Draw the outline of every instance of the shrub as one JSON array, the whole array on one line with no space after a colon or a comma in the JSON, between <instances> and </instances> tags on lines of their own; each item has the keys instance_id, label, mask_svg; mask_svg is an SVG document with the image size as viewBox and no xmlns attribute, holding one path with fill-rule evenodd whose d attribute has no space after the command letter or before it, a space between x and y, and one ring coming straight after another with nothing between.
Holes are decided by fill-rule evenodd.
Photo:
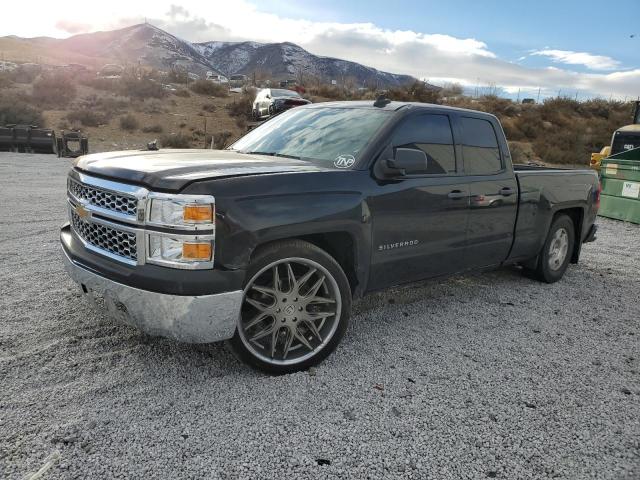
<instances>
[{"instance_id":1,"label":"shrub","mask_svg":"<svg viewBox=\"0 0 640 480\"><path fill-rule=\"evenodd\" d=\"M97 90L109 91L114 92L118 91L120 87L119 79L110 78L86 77L80 79L79 83Z\"/></svg>"},{"instance_id":2,"label":"shrub","mask_svg":"<svg viewBox=\"0 0 640 480\"><path fill-rule=\"evenodd\" d=\"M532 162L539 163L541 159L535 155L535 154L530 143L517 142L509 141L509 147L512 158L512 162L515 164L526 164Z\"/></svg>"},{"instance_id":3,"label":"shrub","mask_svg":"<svg viewBox=\"0 0 640 480\"><path fill-rule=\"evenodd\" d=\"M33 84L32 98L34 102L40 105L62 107L67 105L76 97L76 87L71 81L70 77L64 74L58 73L48 74L43 76Z\"/></svg>"},{"instance_id":4,"label":"shrub","mask_svg":"<svg viewBox=\"0 0 640 480\"><path fill-rule=\"evenodd\" d=\"M165 108L164 103L158 100L153 99L145 101L136 102L133 107L137 111L139 111L147 114L151 114L166 113L167 109Z\"/></svg>"},{"instance_id":5,"label":"shrub","mask_svg":"<svg viewBox=\"0 0 640 480\"><path fill-rule=\"evenodd\" d=\"M240 117L251 118L252 112L253 104L256 94L256 89L251 88L244 91L242 95L238 98L234 99L232 103L228 104L226 108L231 116Z\"/></svg>"},{"instance_id":6,"label":"shrub","mask_svg":"<svg viewBox=\"0 0 640 480\"><path fill-rule=\"evenodd\" d=\"M191 96L188 90L187 90L183 88L178 88L180 89L176 89L173 93L175 96L182 97L189 97Z\"/></svg>"},{"instance_id":7,"label":"shrub","mask_svg":"<svg viewBox=\"0 0 640 480\"><path fill-rule=\"evenodd\" d=\"M108 123L108 120L104 114L101 114L89 109L81 109L70 111L65 117L69 122L74 123L79 123L84 126L91 127L96 127L102 124Z\"/></svg>"},{"instance_id":8,"label":"shrub","mask_svg":"<svg viewBox=\"0 0 640 480\"><path fill-rule=\"evenodd\" d=\"M131 114L128 114L121 117L119 121L120 127L123 131L124 130L131 132L137 130L139 127L139 123L136 117Z\"/></svg>"},{"instance_id":9,"label":"shrub","mask_svg":"<svg viewBox=\"0 0 640 480\"><path fill-rule=\"evenodd\" d=\"M236 118L236 125L239 129L244 131L245 130L247 129L247 121L245 117L240 116Z\"/></svg>"},{"instance_id":10,"label":"shrub","mask_svg":"<svg viewBox=\"0 0 640 480\"><path fill-rule=\"evenodd\" d=\"M390 89L387 93L387 97L393 100L429 103L441 103L441 91L427 87L424 82L417 81L406 87L398 87Z\"/></svg>"},{"instance_id":11,"label":"shrub","mask_svg":"<svg viewBox=\"0 0 640 480\"><path fill-rule=\"evenodd\" d=\"M188 83L189 79L188 75L186 71L177 70L173 69L167 74L167 81L170 83L177 83L184 84Z\"/></svg>"},{"instance_id":12,"label":"shrub","mask_svg":"<svg viewBox=\"0 0 640 480\"><path fill-rule=\"evenodd\" d=\"M224 131L213 134L212 138L214 147L219 150L225 148L229 139L232 135L232 132L228 131Z\"/></svg>"},{"instance_id":13,"label":"shrub","mask_svg":"<svg viewBox=\"0 0 640 480\"><path fill-rule=\"evenodd\" d=\"M147 78L138 78L133 75L128 75L121 78L119 82L119 90L121 94L130 98L140 99L143 100L149 98L162 98L167 94L160 83Z\"/></svg>"},{"instance_id":14,"label":"shrub","mask_svg":"<svg viewBox=\"0 0 640 480\"><path fill-rule=\"evenodd\" d=\"M586 163L589 153L586 147L585 138L585 133L580 125L576 125L573 129L569 130L556 127L555 129L546 132L534 140L533 147L536 154L546 162L557 164L569 164Z\"/></svg>"},{"instance_id":15,"label":"shrub","mask_svg":"<svg viewBox=\"0 0 640 480\"><path fill-rule=\"evenodd\" d=\"M209 104L205 104L202 106L202 110L211 113L215 112L217 107L213 104L211 103L207 103Z\"/></svg>"},{"instance_id":16,"label":"shrub","mask_svg":"<svg viewBox=\"0 0 640 480\"><path fill-rule=\"evenodd\" d=\"M13 81L11 77L8 73L4 72L0 72L0 88L7 88L13 85Z\"/></svg>"},{"instance_id":17,"label":"shrub","mask_svg":"<svg viewBox=\"0 0 640 480\"><path fill-rule=\"evenodd\" d=\"M197 80L190 84L189 88L195 93L203 95L207 95L217 97L226 97L228 94L228 89L226 86L209 81L207 80L201 79Z\"/></svg>"},{"instance_id":18,"label":"shrub","mask_svg":"<svg viewBox=\"0 0 640 480\"><path fill-rule=\"evenodd\" d=\"M80 108L98 111L104 115L104 117L108 119L125 112L129 107L131 103L121 98L105 97L94 95L90 95L83 98L78 104Z\"/></svg>"},{"instance_id":19,"label":"shrub","mask_svg":"<svg viewBox=\"0 0 640 480\"><path fill-rule=\"evenodd\" d=\"M346 100L347 98L344 90L335 86L324 84L317 87L308 89L308 93L312 95L329 99L334 100Z\"/></svg>"},{"instance_id":20,"label":"shrub","mask_svg":"<svg viewBox=\"0 0 640 480\"><path fill-rule=\"evenodd\" d=\"M157 124L155 125L146 126L142 128L142 132L147 133L161 133L163 132L163 128L161 125Z\"/></svg>"},{"instance_id":21,"label":"shrub","mask_svg":"<svg viewBox=\"0 0 640 480\"><path fill-rule=\"evenodd\" d=\"M177 133L179 134L164 135L161 137L159 143L164 148L176 148L180 149L185 148L191 148L191 141L189 137L181 133Z\"/></svg>"},{"instance_id":22,"label":"shrub","mask_svg":"<svg viewBox=\"0 0 640 480\"><path fill-rule=\"evenodd\" d=\"M483 111L499 116L513 116L517 114L519 109L517 105L512 100L498 97L495 95L486 95L478 98L478 103Z\"/></svg>"},{"instance_id":23,"label":"shrub","mask_svg":"<svg viewBox=\"0 0 640 480\"><path fill-rule=\"evenodd\" d=\"M448 83L443 86L442 95L446 97L459 96L463 94L464 90L461 84L457 83Z\"/></svg>"},{"instance_id":24,"label":"shrub","mask_svg":"<svg viewBox=\"0 0 640 480\"><path fill-rule=\"evenodd\" d=\"M29 84L33 83L36 78L41 74L42 68L40 65L28 64L23 64L16 69L8 73L9 78L16 83Z\"/></svg>"},{"instance_id":25,"label":"shrub","mask_svg":"<svg viewBox=\"0 0 640 480\"><path fill-rule=\"evenodd\" d=\"M11 124L22 124L44 126L44 120L41 112L37 109L22 100L14 98L0 97L0 125Z\"/></svg>"}]
</instances>

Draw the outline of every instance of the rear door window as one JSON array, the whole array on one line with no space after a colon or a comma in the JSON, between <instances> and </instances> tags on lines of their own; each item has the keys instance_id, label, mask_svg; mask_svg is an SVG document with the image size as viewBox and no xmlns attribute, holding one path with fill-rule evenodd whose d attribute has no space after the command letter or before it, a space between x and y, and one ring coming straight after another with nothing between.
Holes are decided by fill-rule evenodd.
<instances>
[{"instance_id":1,"label":"rear door window","mask_svg":"<svg viewBox=\"0 0 640 480\"><path fill-rule=\"evenodd\" d=\"M488 175L497 173L503 169L497 137L492 124L488 120L466 117L461 117L462 137L462 149L464 161L464 171L466 175Z\"/></svg>"},{"instance_id":2,"label":"rear door window","mask_svg":"<svg viewBox=\"0 0 640 480\"><path fill-rule=\"evenodd\" d=\"M398 148L408 148L422 150L427 156L427 170L418 172L406 172L412 174L451 174L456 172L456 162L454 150L452 132L448 116L440 114L422 114L409 117L399 125L393 135L392 144L394 151Z\"/></svg>"}]
</instances>

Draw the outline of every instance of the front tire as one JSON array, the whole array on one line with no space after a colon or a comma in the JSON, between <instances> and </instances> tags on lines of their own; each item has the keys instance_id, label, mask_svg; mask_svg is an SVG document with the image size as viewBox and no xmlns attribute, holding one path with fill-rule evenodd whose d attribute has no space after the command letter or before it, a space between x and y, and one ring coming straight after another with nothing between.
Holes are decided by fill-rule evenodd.
<instances>
[{"instance_id":1,"label":"front tire","mask_svg":"<svg viewBox=\"0 0 640 480\"><path fill-rule=\"evenodd\" d=\"M321 362L337 347L347 328L351 306L351 292L347 278L339 264L323 250L310 243L298 240L273 243L262 249L256 254L249 267L245 284L242 308L235 335L230 341L230 346L239 359L256 369L273 374L284 374L304 370Z\"/></svg>"},{"instance_id":2,"label":"front tire","mask_svg":"<svg viewBox=\"0 0 640 480\"><path fill-rule=\"evenodd\" d=\"M548 283L554 283L562 278L567 268L571 258L574 246L575 238L575 231L573 222L569 216L560 213L554 220L550 228L536 267L532 274L539 280Z\"/></svg>"}]
</instances>

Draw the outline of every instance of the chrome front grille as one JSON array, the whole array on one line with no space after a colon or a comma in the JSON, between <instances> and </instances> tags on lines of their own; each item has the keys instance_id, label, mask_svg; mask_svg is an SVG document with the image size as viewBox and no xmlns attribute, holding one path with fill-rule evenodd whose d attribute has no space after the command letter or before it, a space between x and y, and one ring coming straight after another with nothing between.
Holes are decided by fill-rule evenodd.
<instances>
[{"instance_id":1,"label":"chrome front grille","mask_svg":"<svg viewBox=\"0 0 640 480\"><path fill-rule=\"evenodd\" d=\"M138 200L134 197L101 189L95 186L83 184L71 178L70 177L68 187L70 194L79 200L100 208L125 215L135 218L137 214L137 206Z\"/></svg>"},{"instance_id":2,"label":"chrome front grille","mask_svg":"<svg viewBox=\"0 0 640 480\"><path fill-rule=\"evenodd\" d=\"M120 230L96 223L83 220L75 211L71 210L70 214L71 222L76 233L88 244L98 249L108 252L113 255L127 259L134 262L137 262L137 247L136 234Z\"/></svg>"}]
</instances>

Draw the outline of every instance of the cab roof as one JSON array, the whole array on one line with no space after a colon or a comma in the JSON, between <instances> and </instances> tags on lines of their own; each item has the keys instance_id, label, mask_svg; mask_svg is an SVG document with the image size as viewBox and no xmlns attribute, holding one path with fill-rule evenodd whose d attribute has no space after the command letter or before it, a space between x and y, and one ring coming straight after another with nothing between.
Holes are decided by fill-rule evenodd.
<instances>
[{"instance_id":1,"label":"cab roof","mask_svg":"<svg viewBox=\"0 0 640 480\"><path fill-rule=\"evenodd\" d=\"M456 112L464 112L477 114L481 114L494 117L490 113L474 110L428 103L412 102L390 101L383 106L374 106L375 100L360 100L356 101L342 101L315 103L305 106L305 108L320 108L324 107L343 108L366 109L376 109L390 111L398 111L402 109L435 108L442 110Z\"/></svg>"}]
</instances>

